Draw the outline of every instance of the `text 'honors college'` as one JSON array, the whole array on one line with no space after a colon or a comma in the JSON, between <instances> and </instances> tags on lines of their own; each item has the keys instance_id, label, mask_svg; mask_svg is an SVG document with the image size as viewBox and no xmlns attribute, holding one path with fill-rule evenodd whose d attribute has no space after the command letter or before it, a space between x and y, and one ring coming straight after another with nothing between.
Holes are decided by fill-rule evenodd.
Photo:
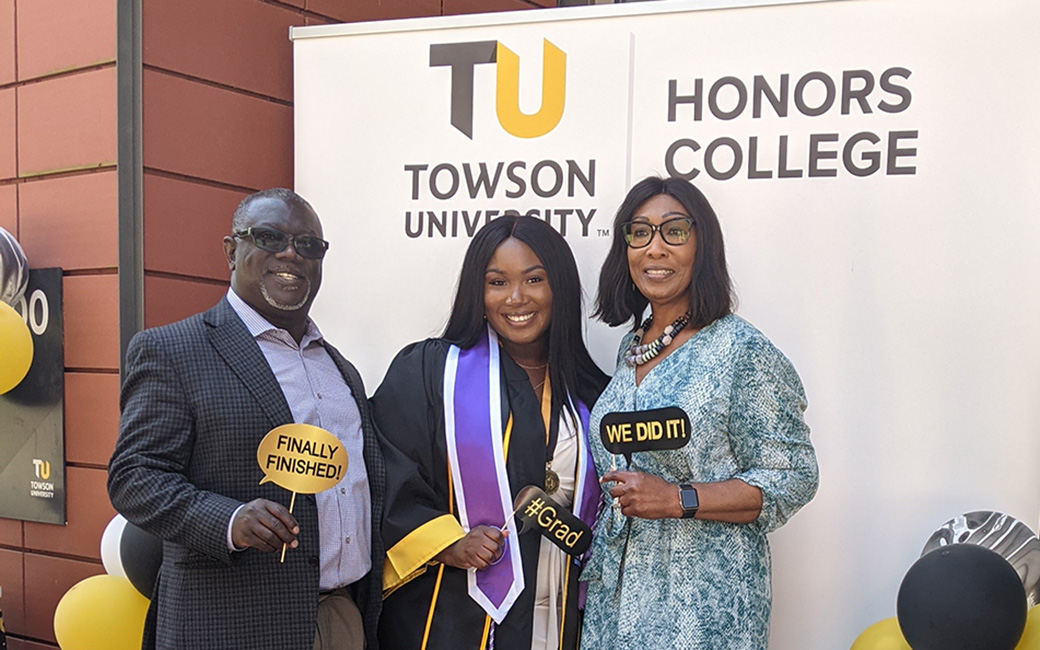
<instances>
[{"instance_id":1,"label":"text 'honors college'","mask_svg":"<svg viewBox=\"0 0 1040 650\"><path fill-rule=\"evenodd\" d=\"M912 95L908 82L912 71L903 67L890 67L877 74L865 69L843 70L839 78L822 71L805 72L792 81L791 74L755 75L750 81L734 76L723 76L708 84L703 78L669 79L667 90L667 122L685 125L694 122L695 128L682 127L692 134L675 140L664 151L664 164L667 174L693 180L703 171L713 180L723 181L741 177L749 180L838 177L840 173L860 178L880 173L891 176L915 175L917 129L897 128L881 133L861 126L864 119L880 123L875 115L902 115L911 105ZM723 122L745 119L813 120L827 115L849 122L853 133L825 132L796 136L782 134L771 140L754 135L738 138L717 134L718 126L705 124L708 117Z\"/></svg>"}]
</instances>

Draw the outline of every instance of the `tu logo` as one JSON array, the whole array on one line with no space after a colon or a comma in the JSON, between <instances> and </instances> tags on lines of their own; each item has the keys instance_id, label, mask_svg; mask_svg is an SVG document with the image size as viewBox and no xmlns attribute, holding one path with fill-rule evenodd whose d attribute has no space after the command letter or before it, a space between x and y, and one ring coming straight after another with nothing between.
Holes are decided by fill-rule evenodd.
<instances>
[{"instance_id":1,"label":"tu logo","mask_svg":"<svg viewBox=\"0 0 1040 650\"><path fill-rule=\"evenodd\" d=\"M474 69L477 64L496 63L496 112L499 123L511 135L522 138L534 138L542 136L553 130L562 118L565 102L566 70L566 53L544 38L541 107L535 114L522 113L519 104L519 56L499 41L488 41L442 44L431 44L430 49L430 67L447 66L451 68L451 124L472 140L473 125Z\"/></svg>"}]
</instances>

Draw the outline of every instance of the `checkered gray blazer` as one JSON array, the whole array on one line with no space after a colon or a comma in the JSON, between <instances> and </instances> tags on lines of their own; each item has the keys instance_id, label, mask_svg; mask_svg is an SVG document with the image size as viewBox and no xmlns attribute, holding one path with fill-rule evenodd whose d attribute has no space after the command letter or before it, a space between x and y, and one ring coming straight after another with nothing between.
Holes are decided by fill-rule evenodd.
<instances>
[{"instance_id":1,"label":"checkered gray blazer","mask_svg":"<svg viewBox=\"0 0 1040 650\"><path fill-rule=\"evenodd\" d=\"M224 298L214 308L176 323L138 333L128 346L119 438L109 466L108 492L115 508L132 522L164 539L163 563L151 602L143 647L174 650L311 650L315 631L319 573L318 513L313 495L298 495L293 513L300 525L299 546L287 552L284 564L279 564L279 554L249 550L231 555L226 546L227 523L238 504L262 497L289 506L290 493L272 483L259 485L262 475L255 457L258 443L270 429L293 421L289 406L260 348ZM325 344L356 399L361 414L365 459L372 498L372 571L356 585L355 598L363 615L369 650L377 650L376 627L380 608L384 549L379 532L385 493L385 470L361 377L337 350Z\"/></svg>"}]
</instances>

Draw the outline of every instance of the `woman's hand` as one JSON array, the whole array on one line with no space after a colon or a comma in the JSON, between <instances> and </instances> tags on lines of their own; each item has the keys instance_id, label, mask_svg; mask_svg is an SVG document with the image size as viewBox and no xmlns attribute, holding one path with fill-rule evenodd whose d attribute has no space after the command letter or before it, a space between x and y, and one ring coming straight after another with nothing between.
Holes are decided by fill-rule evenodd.
<instances>
[{"instance_id":1,"label":"woman's hand","mask_svg":"<svg viewBox=\"0 0 1040 650\"><path fill-rule=\"evenodd\" d=\"M605 473L600 480L601 483L614 482L615 484L610 490L611 496L617 499L621 507L621 513L626 516L633 516L646 519L677 518L683 514L679 497L679 486L654 475L636 471L627 471L613 470Z\"/></svg>"},{"instance_id":2,"label":"woman's hand","mask_svg":"<svg viewBox=\"0 0 1040 650\"><path fill-rule=\"evenodd\" d=\"M615 482L609 493L618 500L623 515L647 519L682 518L683 512L679 496L680 487L654 475L642 472L611 470L602 476L600 483ZM696 515L697 519L743 524L755 521L761 512L763 501L761 489L750 485L739 479L729 479L720 482L692 483L697 488L700 505Z\"/></svg>"},{"instance_id":3,"label":"woman's hand","mask_svg":"<svg viewBox=\"0 0 1040 650\"><path fill-rule=\"evenodd\" d=\"M487 526L476 526L467 535L436 555L434 559L446 565L462 569L476 568L483 569L498 561L502 554L507 533L495 528Z\"/></svg>"}]
</instances>

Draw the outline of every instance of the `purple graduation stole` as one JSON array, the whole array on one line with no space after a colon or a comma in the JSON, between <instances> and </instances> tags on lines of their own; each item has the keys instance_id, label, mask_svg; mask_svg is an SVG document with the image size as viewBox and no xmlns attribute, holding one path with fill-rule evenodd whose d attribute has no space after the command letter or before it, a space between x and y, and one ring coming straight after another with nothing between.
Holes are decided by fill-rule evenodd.
<instances>
[{"instance_id":1,"label":"purple graduation stole","mask_svg":"<svg viewBox=\"0 0 1040 650\"><path fill-rule=\"evenodd\" d=\"M468 594L497 623L501 623L525 586L517 532L513 515L512 494L506 472L503 444L499 347L497 334L488 326L486 336L470 349L462 350L454 345L449 348L444 371L444 411L448 456L461 525L466 532L477 526L506 527L508 531L503 555L497 563L482 570L471 569L467 571Z\"/></svg>"},{"instance_id":2,"label":"purple graduation stole","mask_svg":"<svg viewBox=\"0 0 1040 650\"><path fill-rule=\"evenodd\" d=\"M601 500L601 489L591 454L589 435L589 425L590 415L588 407L580 399L577 403L578 422L581 429L577 434L579 438L579 460L575 488L573 512L586 524L592 529L595 525ZM571 402L572 410L575 404Z\"/></svg>"},{"instance_id":3,"label":"purple graduation stole","mask_svg":"<svg viewBox=\"0 0 1040 650\"><path fill-rule=\"evenodd\" d=\"M577 407L581 429L578 433L580 442L579 459L575 489L573 510L580 520L594 530L598 517L601 500L601 488L591 454L589 431L590 412L587 406L582 402L578 400ZM587 586L585 582L578 582L578 608L584 611L586 600L586 590ZM591 546L582 559L586 562L592 550Z\"/></svg>"}]
</instances>

